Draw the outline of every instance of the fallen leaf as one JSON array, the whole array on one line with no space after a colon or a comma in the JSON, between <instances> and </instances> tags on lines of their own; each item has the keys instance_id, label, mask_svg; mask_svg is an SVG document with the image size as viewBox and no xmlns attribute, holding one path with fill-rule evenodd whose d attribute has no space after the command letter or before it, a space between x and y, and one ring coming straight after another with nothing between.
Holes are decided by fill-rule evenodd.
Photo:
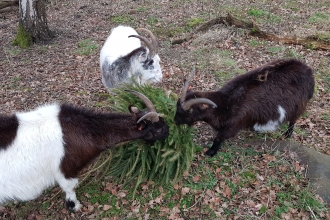
<instances>
[{"instance_id":1,"label":"fallen leaf","mask_svg":"<svg viewBox=\"0 0 330 220\"><path fill-rule=\"evenodd\" d=\"M185 187L181 189L181 193L182 197L186 195L188 192L189 194L190 188L186 187Z\"/></svg>"},{"instance_id":2,"label":"fallen leaf","mask_svg":"<svg viewBox=\"0 0 330 220\"><path fill-rule=\"evenodd\" d=\"M227 186L224 186L223 195L229 199L231 198L232 192L232 191L229 186L225 185Z\"/></svg>"},{"instance_id":3,"label":"fallen leaf","mask_svg":"<svg viewBox=\"0 0 330 220\"><path fill-rule=\"evenodd\" d=\"M104 205L103 207L103 211L106 211L112 208L112 206L110 205Z\"/></svg>"}]
</instances>

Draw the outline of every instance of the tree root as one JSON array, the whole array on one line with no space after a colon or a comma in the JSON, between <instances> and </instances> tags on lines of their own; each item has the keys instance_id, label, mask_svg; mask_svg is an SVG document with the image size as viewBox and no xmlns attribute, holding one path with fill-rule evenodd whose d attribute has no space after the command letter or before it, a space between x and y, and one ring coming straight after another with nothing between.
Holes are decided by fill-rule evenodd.
<instances>
[{"instance_id":1,"label":"tree root","mask_svg":"<svg viewBox=\"0 0 330 220\"><path fill-rule=\"evenodd\" d=\"M0 12L10 11L6 8L11 7L8 9L12 10L14 8L10 6L15 6L17 5L18 7L19 3L19 0L1 0L0 3Z\"/></svg>"},{"instance_id":2,"label":"tree root","mask_svg":"<svg viewBox=\"0 0 330 220\"><path fill-rule=\"evenodd\" d=\"M328 38L321 39L320 37L315 35L304 37L290 36L292 35L284 36L280 36L273 34L271 34L261 30L253 21L246 21L236 18L228 13L226 17L218 17L207 22L203 24L191 33L187 34L182 38L173 40L171 44L180 44L184 42L188 41L193 38L196 33L203 31L205 31L214 25L219 24L225 24L229 26L234 26L240 28L248 29L251 36L256 36L256 37L271 41L287 44L299 44L311 49L321 49L330 50L330 39Z\"/></svg>"}]
</instances>

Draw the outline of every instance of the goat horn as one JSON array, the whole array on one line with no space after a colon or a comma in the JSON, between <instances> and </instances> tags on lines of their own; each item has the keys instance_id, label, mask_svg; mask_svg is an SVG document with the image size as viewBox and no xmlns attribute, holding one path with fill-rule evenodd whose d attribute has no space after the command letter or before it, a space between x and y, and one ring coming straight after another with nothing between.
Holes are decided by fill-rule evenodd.
<instances>
[{"instance_id":1,"label":"goat horn","mask_svg":"<svg viewBox=\"0 0 330 220\"><path fill-rule=\"evenodd\" d=\"M151 42L153 46L154 54L155 52L154 56L158 51L158 43L156 38L150 30L143 28L139 28L135 30L137 30L137 31L141 30L147 32L149 35L151 39Z\"/></svg>"},{"instance_id":2,"label":"goat horn","mask_svg":"<svg viewBox=\"0 0 330 220\"><path fill-rule=\"evenodd\" d=\"M133 37L138 38L144 42L149 49L150 53L150 55L148 56L153 57L155 53L153 48L152 44L146 37L138 35L131 35L127 37Z\"/></svg>"},{"instance_id":3,"label":"goat horn","mask_svg":"<svg viewBox=\"0 0 330 220\"><path fill-rule=\"evenodd\" d=\"M159 117L158 113L154 112L149 112L147 113L138 120L137 123L139 123L143 120L147 118L151 118L149 119L153 122L155 122L159 121Z\"/></svg>"},{"instance_id":4,"label":"goat horn","mask_svg":"<svg viewBox=\"0 0 330 220\"><path fill-rule=\"evenodd\" d=\"M192 105L196 104L205 103L203 104L208 104L213 106L213 108L217 108L217 106L214 102L209 99L205 98L194 98L196 99L191 99L186 102L183 103L182 107L184 110L188 110Z\"/></svg>"},{"instance_id":5,"label":"goat horn","mask_svg":"<svg viewBox=\"0 0 330 220\"><path fill-rule=\"evenodd\" d=\"M186 95L190 82L192 79L195 73L195 67L191 72L188 77L185 81L183 88L181 92L180 101L182 104L185 101Z\"/></svg>"},{"instance_id":6,"label":"goat horn","mask_svg":"<svg viewBox=\"0 0 330 220\"><path fill-rule=\"evenodd\" d=\"M140 98L145 104L147 108L149 111L150 112L156 113L157 115L157 117L152 117L152 122L157 122L159 120L157 111L156 110L153 104L146 96L139 92L132 90L126 90L124 91L130 92L134 94Z\"/></svg>"},{"instance_id":7,"label":"goat horn","mask_svg":"<svg viewBox=\"0 0 330 220\"><path fill-rule=\"evenodd\" d=\"M138 28L137 31L142 30L148 33L151 39L151 42L145 37L138 35L131 35L128 37L134 37L138 38L144 42L149 49L150 53L149 57L154 57L156 54L158 50L158 45L156 37L152 34L152 32L147 29L143 28Z\"/></svg>"}]
</instances>

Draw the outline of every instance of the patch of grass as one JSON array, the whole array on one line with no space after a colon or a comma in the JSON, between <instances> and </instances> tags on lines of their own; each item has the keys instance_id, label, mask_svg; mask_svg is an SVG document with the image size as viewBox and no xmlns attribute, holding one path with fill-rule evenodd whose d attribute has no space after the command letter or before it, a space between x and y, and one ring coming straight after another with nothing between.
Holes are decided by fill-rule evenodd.
<instances>
[{"instance_id":1,"label":"patch of grass","mask_svg":"<svg viewBox=\"0 0 330 220\"><path fill-rule=\"evenodd\" d=\"M140 12L144 12L148 10L147 9L146 7L137 7L136 10Z\"/></svg>"},{"instance_id":2,"label":"patch of grass","mask_svg":"<svg viewBox=\"0 0 330 220\"><path fill-rule=\"evenodd\" d=\"M263 19L267 19L265 20L273 23L277 23L281 21L281 18L267 11L262 10L258 9L252 9L248 11L248 14L257 18L259 23L263 23L266 21Z\"/></svg>"},{"instance_id":3,"label":"patch of grass","mask_svg":"<svg viewBox=\"0 0 330 220\"><path fill-rule=\"evenodd\" d=\"M252 16L259 17L266 16L270 13L269 12L257 9L252 9L248 11L248 14Z\"/></svg>"},{"instance_id":4,"label":"patch of grass","mask_svg":"<svg viewBox=\"0 0 330 220\"><path fill-rule=\"evenodd\" d=\"M35 204L32 202L18 202L17 204L13 204L13 207L17 210L15 214L17 215L15 216L18 220L20 218L24 219L34 208L35 210Z\"/></svg>"},{"instance_id":5,"label":"patch of grass","mask_svg":"<svg viewBox=\"0 0 330 220\"><path fill-rule=\"evenodd\" d=\"M50 201L46 201L40 204L40 206L41 210L46 211L50 205Z\"/></svg>"},{"instance_id":6,"label":"patch of grass","mask_svg":"<svg viewBox=\"0 0 330 220\"><path fill-rule=\"evenodd\" d=\"M330 44L330 32L328 31L324 31L320 32L316 32L315 36L320 40L321 40Z\"/></svg>"},{"instance_id":7,"label":"patch of grass","mask_svg":"<svg viewBox=\"0 0 330 220\"><path fill-rule=\"evenodd\" d=\"M25 63L26 64L30 64L31 62L31 60L25 57L22 57L21 61Z\"/></svg>"},{"instance_id":8,"label":"patch of grass","mask_svg":"<svg viewBox=\"0 0 330 220\"><path fill-rule=\"evenodd\" d=\"M191 18L187 24L187 25L189 28L193 28L205 22L206 21L202 18L201 18L195 17L197 18Z\"/></svg>"},{"instance_id":9,"label":"patch of grass","mask_svg":"<svg viewBox=\"0 0 330 220\"><path fill-rule=\"evenodd\" d=\"M223 64L228 67L231 67L235 65L236 63L236 61L232 59L225 59L227 60L223 60Z\"/></svg>"},{"instance_id":10,"label":"patch of grass","mask_svg":"<svg viewBox=\"0 0 330 220\"><path fill-rule=\"evenodd\" d=\"M275 46L271 46L273 47L269 47L268 50L270 53L275 54L281 53L283 50L283 48L281 47Z\"/></svg>"},{"instance_id":11,"label":"patch of grass","mask_svg":"<svg viewBox=\"0 0 330 220\"><path fill-rule=\"evenodd\" d=\"M285 213L289 211L289 208L294 208L306 211L314 210L312 211L317 214L318 212L323 211L325 210L325 206L316 199L314 194L311 193L311 190L309 186L305 188L297 191L294 190L290 191L285 191L277 192L276 194L278 202L279 200L279 205L275 207L275 213L278 217L282 217L282 213Z\"/></svg>"},{"instance_id":12,"label":"patch of grass","mask_svg":"<svg viewBox=\"0 0 330 220\"><path fill-rule=\"evenodd\" d=\"M148 17L147 22L148 20L148 24L152 27L160 21L160 19L155 17Z\"/></svg>"},{"instance_id":13,"label":"patch of grass","mask_svg":"<svg viewBox=\"0 0 330 220\"><path fill-rule=\"evenodd\" d=\"M15 77L14 76L13 81L17 81L16 82L21 80L21 77Z\"/></svg>"},{"instance_id":14,"label":"patch of grass","mask_svg":"<svg viewBox=\"0 0 330 220\"><path fill-rule=\"evenodd\" d=\"M17 88L19 84L18 83L20 80L21 82L21 77L15 77L11 80L10 87L11 88Z\"/></svg>"},{"instance_id":15,"label":"patch of grass","mask_svg":"<svg viewBox=\"0 0 330 220\"><path fill-rule=\"evenodd\" d=\"M256 47L261 46L265 44L265 42L261 40L253 38L254 39L250 39L249 42L250 46L252 47Z\"/></svg>"},{"instance_id":16,"label":"patch of grass","mask_svg":"<svg viewBox=\"0 0 330 220\"><path fill-rule=\"evenodd\" d=\"M83 40L79 42L78 41L78 46L77 53L80 55L87 55L85 56L92 54L93 54L97 51L98 45L99 44L97 44L91 39L87 39Z\"/></svg>"},{"instance_id":17,"label":"patch of grass","mask_svg":"<svg viewBox=\"0 0 330 220\"><path fill-rule=\"evenodd\" d=\"M302 59L303 57L301 54L294 49L287 48L284 52L284 56L288 58L291 58Z\"/></svg>"},{"instance_id":18,"label":"patch of grass","mask_svg":"<svg viewBox=\"0 0 330 220\"><path fill-rule=\"evenodd\" d=\"M111 16L110 21L119 25L119 24L123 24L130 25L134 24L134 19L129 15L117 15L112 17Z\"/></svg>"},{"instance_id":19,"label":"patch of grass","mask_svg":"<svg viewBox=\"0 0 330 220\"><path fill-rule=\"evenodd\" d=\"M166 27L168 28L163 27L159 26L161 27L155 27L154 32L155 35L158 36L164 36L162 37L172 38L176 36L180 35L184 32L184 28L180 27Z\"/></svg>"},{"instance_id":20,"label":"patch of grass","mask_svg":"<svg viewBox=\"0 0 330 220\"><path fill-rule=\"evenodd\" d=\"M46 53L48 49L46 46L41 46L39 49L40 53Z\"/></svg>"},{"instance_id":21,"label":"patch of grass","mask_svg":"<svg viewBox=\"0 0 330 220\"><path fill-rule=\"evenodd\" d=\"M309 134L306 129L301 128L297 126L295 126L294 131L295 132L296 132L299 136L304 137L306 138Z\"/></svg>"},{"instance_id":22,"label":"patch of grass","mask_svg":"<svg viewBox=\"0 0 330 220\"><path fill-rule=\"evenodd\" d=\"M229 70L220 70L216 71L213 73L217 79L220 83L220 85L222 85L226 83L227 81L240 74L246 73L245 72L245 70L239 69L234 69L233 71ZM234 63L229 61L227 64L233 64L234 67Z\"/></svg>"},{"instance_id":23,"label":"patch of grass","mask_svg":"<svg viewBox=\"0 0 330 220\"><path fill-rule=\"evenodd\" d=\"M330 15L326 13L322 12L315 12L309 19L308 17L308 22L313 23L321 23L326 22L330 20Z\"/></svg>"},{"instance_id":24,"label":"patch of grass","mask_svg":"<svg viewBox=\"0 0 330 220\"><path fill-rule=\"evenodd\" d=\"M15 56L19 54L19 52L20 54L22 50L19 48L15 48L7 51L10 55L14 57Z\"/></svg>"},{"instance_id":25,"label":"patch of grass","mask_svg":"<svg viewBox=\"0 0 330 220\"><path fill-rule=\"evenodd\" d=\"M321 119L326 121L330 121L330 115L328 114L322 114L321 117Z\"/></svg>"}]
</instances>

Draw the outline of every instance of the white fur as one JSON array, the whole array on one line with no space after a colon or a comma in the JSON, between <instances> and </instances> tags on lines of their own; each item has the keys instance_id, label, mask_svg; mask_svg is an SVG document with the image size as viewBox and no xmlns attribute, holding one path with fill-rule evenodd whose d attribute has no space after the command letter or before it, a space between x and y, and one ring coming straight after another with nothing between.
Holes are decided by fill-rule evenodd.
<instances>
[{"instance_id":1,"label":"white fur","mask_svg":"<svg viewBox=\"0 0 330 220\"><path fill-rule=\"evenodd\" d=\"M112 30L100 52L100 63L101 69L103 64L106 60L109 64L111 64L120 57L126 55L132 51L140 47L141 47L141 43L139 39L138 38L130 37L130 38L127 36L134 35L138 35L138 34L133 28L126 26L118 26Z\"/></svg>"},{"instance_id":2,"label":"white fur","mask_svg":"<svg viewBox=\"0 0 330 220\"><path fill-rule=\"evenodd\" d=\"M12 144L4 150L0 150L0 203L13 199L22 200L30 200L35 198L43 192L44 190L58 182L62 189L67 193L67 197L76 203L75 209L79 209L80 205L73 190L79 180L75 179L66 180L60 169L60 161L64 155L63 136L61 127L58 118L60 107L57 103L40 107L33 111L29 112L16 114L19 124L16 137Z\"/></svg>"},{"instance_id":3,"label":"white fur","mask_svg":"<svg viewBox=\"0 0 330 220\"><path fill-rule=\"evenodd\" d=\"M154 64L153 64L155 68L152 70L144 70L138 60L134 60L132 65L132 69L136 72L138 72L143 73L136 77L135 76L135 80L136 80L138 84L153 83L161 82L162 80L162 73L160 65L160 59L159 55L155 55L153 59L154 60ZM133 77L131 76L135 74L133 73L131 73L130 77Z\"/></svg>"},{"instance_id":4,"label":"white fur","mask_svg":"<svg viewBox=\"0 0 330 220\"><path fill-rule=\"evenodd\" d=\"M279 119L274 121L272 120L271 120L266 123L267 124L261 125L257 123L253 127L255 131L264 132L269 132L277 130L278 126L284 121L286 113L285 109L283 109L279 104L278 106L278 113L280 114Z\"/></svg>"},{"instance_id":5,"label":"white fur","mask_svg":"<svg viewBox=\"0 0 330 220\"><path fill-rule=\"evenodd\" d=\"M117 59L128 54L137 48L141 47L141 43L140 39L133 37L127 37L133 35L139 35L133 28L126 26L120 25L112 30L100 52L100 66L102 74L102 80L103 84L107 87L108 83L106 83L103 74L104 74L102 68L105 63L110 67ZM160 64L160 58L157 53L153 58L154 64L153 62L154 69L150 70L144 70L140 62L140 61L145 59L145 57L140 57L132 61L132 63L127 63L128 66L130 66L128 73L128 80L132 78L139 84L152 83L156 83L161 82L163 77ZM128 83L132 81L123 81ZM148 53L149 53L148 47L147 49Z\"/></svg>"}]
</instances>

